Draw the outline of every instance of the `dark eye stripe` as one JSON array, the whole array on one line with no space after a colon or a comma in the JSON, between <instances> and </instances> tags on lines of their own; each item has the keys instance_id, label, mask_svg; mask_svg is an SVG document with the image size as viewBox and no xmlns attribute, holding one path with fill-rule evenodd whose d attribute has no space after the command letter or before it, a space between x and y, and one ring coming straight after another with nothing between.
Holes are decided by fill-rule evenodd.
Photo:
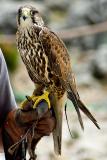
<instances>
[{"instance_id":1,"label":"dark eye stripe","mask_svg":"<svg viewBox=\"0 0 107 160\"><path fill-rule=\"evenodd\" d=\"M20 26L20 19L22 12L22 8L19 8L18 13L18 23Z\"/></svg>"},{"instance_id":2,"label":"dark eye stripe","mask_svg":"<svg viewBox=\"0 0 107 160\"><path fill-rule=\"evenodd\" d=\"M21 7L18 11L18 15L21 16L22 12L22 11Z\"/></svg>"},{"instance_id":3,"label":"dark eye stripe","mask_svg":"<svg viewBox=\"0 0 107 160\"><path fill-rule=\"evenodd\" d=\"M32 16L32 22L36 24L38 23L36 22L34 16Z\"/></svg>"},{"instance_id":4,"label":"dark eye stripe","mask_svg":"<svg viewBox=\"0 0 107 160\"><path fill-rule=\"evenodd\" d=\"M36 24L38 23L35 21L34 15L40 13L36 10L32 9L31 12L31 14L32 22Z\"/></svg>"}]
</instances>

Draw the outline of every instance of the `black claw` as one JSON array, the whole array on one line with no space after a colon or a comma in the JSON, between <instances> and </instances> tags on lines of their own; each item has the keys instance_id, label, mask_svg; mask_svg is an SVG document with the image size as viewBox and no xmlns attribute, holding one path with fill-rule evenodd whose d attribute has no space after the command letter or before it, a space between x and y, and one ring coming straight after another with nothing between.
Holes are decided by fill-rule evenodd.
<instances>
[{"instance_id":1,"label":"black claw","mask_svg":"<svg viewBox=\"0 0 107 160\"><path fill-rule=\"evenodd\" d=\"M32 101L31 97L27 95L26 94L26 98L29 102Z\"/></svg>"},{"instance_id":2,"label":"black claw","mask_svg":"<svg viewBox=\"0 0 107 160\"><path fill-rule=\"evenodd\" d=\"M33 106L34 104L34 102L31 97L26 95L26 99L31 103L32 103Z\"/></svg>"}]
</instances>

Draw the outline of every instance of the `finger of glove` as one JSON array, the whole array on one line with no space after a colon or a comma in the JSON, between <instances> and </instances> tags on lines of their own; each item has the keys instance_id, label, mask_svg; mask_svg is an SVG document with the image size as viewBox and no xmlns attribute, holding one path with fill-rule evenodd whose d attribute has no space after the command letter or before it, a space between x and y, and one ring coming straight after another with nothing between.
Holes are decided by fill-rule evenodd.
<instances>
[{"instance_id":1,"label":"finger of glove","mask_svg":"<svg viewBox=\"0 0 107 160\"><path fill-rule=\"evenodd\" d=\"M45 135L49 135L54 129L56 125L55 118L53 117L45 117L47 118L43 118L38 122L37 127L37 132L40 134Z\"/></svg>"},{"instance_id":2,"label":"finger of glove","mask_svg":"<svg viewBox=\"0 0 107 160\"><path fill-rule=\"evenodd\" d=\"M17 123L21 126L25 126L32 123L32 122L36 121L41 118L45 116L45 114L48 110L48 106L47 102L43 100L44 101L42 101L38 104L36 109L33 109L32 107L32 111L30 107L30 110L25 111L25 110L18 109L16 112L15 118Z\"/></svg>"},{"instance_id":3,"label":"finger of glove","mask_svg":"<svg viewBox=\"0 0 107 160\"><path fill-rule=\"evenodd\" d=\"M26 126L28 124L32 123L33 121L37 121L38 117L38 113L34 110L32 110L25 112L19 109L17 109L15 115L15 119L18 125L21 126Z\"/></svg>"}]
</instances>

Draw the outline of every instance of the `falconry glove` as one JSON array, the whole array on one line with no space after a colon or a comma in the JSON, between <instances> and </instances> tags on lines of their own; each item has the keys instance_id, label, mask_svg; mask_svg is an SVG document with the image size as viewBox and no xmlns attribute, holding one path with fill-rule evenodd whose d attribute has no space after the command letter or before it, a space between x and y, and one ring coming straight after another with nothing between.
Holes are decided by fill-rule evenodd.
<instances>
[{"instance_id":1,"label":"falconry glove","mask_svg":"<svg viewBox=\"0 0 107 160\"><path fill-rule=\"evenodd\" d=\"M7 117L3 127L3 137L4 149L6 157L6 159L13 160L13 157L19 157L23 156L22 149L22 142L24 141L28 142L26 144L26 148L28 148L29 153L33 153L29 155L33 157L34 157L34 151L32 152L33 148L31 148L31 146L33 143L35 147L39 141L43 136L48 135L52 132L55 127L55 121L54 117L52 117L51 113L48 109L48 105L46 101L45 100L41 100L43 101L40 101L35 109L32 108L32 102L30 101L26 101L26 104L25 109L15 109L10 112Z\"/></svg>"}]
</instances>

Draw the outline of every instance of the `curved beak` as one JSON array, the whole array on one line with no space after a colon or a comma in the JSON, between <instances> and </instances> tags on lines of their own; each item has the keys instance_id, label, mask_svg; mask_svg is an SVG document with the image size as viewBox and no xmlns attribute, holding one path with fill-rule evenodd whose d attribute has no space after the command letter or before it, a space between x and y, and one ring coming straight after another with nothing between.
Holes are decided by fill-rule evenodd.
<instances>
[{"instance_id":1,"label":"curved beak","mask_svg":"<svg viewBox=\"0 0 107 160\"><path fill-rule=\"evenodd\" d=\"M22 16L24 21L28 18L24 15L25 16Z\"/></svg>"}]
</instances>

